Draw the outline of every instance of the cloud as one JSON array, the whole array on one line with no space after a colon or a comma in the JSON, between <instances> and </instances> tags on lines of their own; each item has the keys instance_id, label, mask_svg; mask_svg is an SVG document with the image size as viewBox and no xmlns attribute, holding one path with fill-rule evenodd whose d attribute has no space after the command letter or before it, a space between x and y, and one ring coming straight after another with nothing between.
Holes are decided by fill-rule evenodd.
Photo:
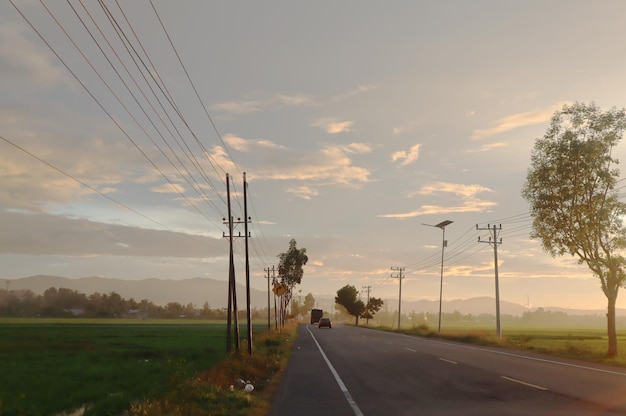
<instances>
[{"instance_id":1,"label":"cloud","mask_svg":"<svg viewBox=\"0 0 626 416\"><path fill-rule=\"evenodd\" d=\"M269 140L256 140L246 139L233 135L227 135L223 138L225 142L234 149L241 152L247 152L256 151L261 149L272 150L285 149L285 147L275 143Z\"/></svg>"},{"instance_id":2,"label":"cloud","mask_svg":"<svg viewBox=\"0 0 626 416\"><path fill-rule=\"evenodd\" d=\"M247 139L235 136L226 136L225 141L237 151L255 156L249 162L249 172L253 172L254 180L311 181L316 182L316 186L321 185L335 185L356 186L369 181L370 170L354 165L350 156L354 154L370 153L373 149L369 144L353 142L347 145L327 144L317 150L311 150L307 149L295 150L268 140L257 140ZM217 146L212 153L212 157L218 161L222 166L230 166L231 171L234 167L222 147ZM316 196L312 193L308 196Z\"/></svg>"},{"instance_id":3,"label":"cloud","mask_svg":"<svg viewBox=\"0 0 626 416\"><path fill-rule=\"evenodd\" d=\"M332 98L332 101L337 102L342 101L349 98L378 88L378 86L374 85L362 85L351 91L344 93L339 94Z\"/></svg>"},{"instance_id":4,"label":"cloud","mask_svg":"<svg viewBox=\"0 0 626 416\"><path fill-rule=\"evenodd\" d=\"M222 167L223 170L227 172L235 172L237 169L235 163L231 159L226 150L221 146L214 146L211 150L207 156L212 162L212 164Z\"/></svg>"},{"instance_id":5,"label":"cloud","mask_svg":"<svg viewBox=\"0 0 626 416\"><path fill-rule=\"evenodd\" d=\"M494 142L496 143L485 144L480 147L477 149L472 149L465 151L468 153L483 152L492 151L490 150L506 147L510 146L508 145L510 144L499 142Z\"/></svg>"},{"instance_id":6,"label":"cloud","mask_svg":"<svg viewBox=\"0 0 626 416\"><path fill-rule=\"evenodd\" d=\"M397 127L392 128L392 134L397 135L405 133L410 132L416 129L421 123L416 121L412 121Z\"/></svg>"},{"instance_id":7,"label":"cloud","mask_svg":"<svg viewBox=\"0 0 626 416\"><path fill-rule=\"evenodd\" d=\"M168 183L157 186L151 188L151 191L157 193L184 193L186 189L182 186L178 184L173 184Z\"/></svg>"},{"instance_id":8,"label":"cloud","mask_svg":"<svg viewBox=\"0 0 626 416\"><path fill-rule=\"evenodd\" d=\"M2 143L0 154L0 164L3 168L2 180L0 180L0 205L30 211L46 211L55 205L80 201L86 196L94 194L94 190L84 186L80 182L86 183L104 193L112 193L119 189L118 185L125 181L132 181L144 173L150 171L135 151L124 143L81 134L83 127L82 122L98 125L91 119L77 121L75 125L76 137L71 134L62 134L59 130L61 126L44 116L30 122L27 116L16 110L9 118L16 121L4 124L10 137L4 137L24 150ZM0 110L0 124L7 119ZM49 117L53 118L57 113L52 110ZM130 165L135 166L131 171Z\"/></svg>"},{"instance_id":9,"label":"cloud","mask_svg":"<svg viewBox=\"0 0 626 416\"><path fill-rule=\"evenodd\" d=\"M283 106L292 107L315 106L324 105L307 94L297 94L291 95L278 93L271 96L256 100L248 100L228 101L214 104L209 109L213 111L234 114L246 114L261 111L267 108L279 108ZM339 102L357 95L378 88L373 85L362 85L351 91L339 94L326 100L332 102Z\"/></svg>"},{"instance_id":10,"label":"cloud","mask_svg":"<svg viewBox=\"0 0 626 416\"><path fill-rule=\"evenodd\" d=\"M51 61L52 55L46 52L42 52L41 48L36 46L24 36L25 27L12 22L3 21L0 25L0 71L3 75L2 79L7 81L7 83L0 81L0 85L5 85L9 87L9 81L14 85L16 78L24 81L28 81L30 87L51 87L64 79L65 73L61 68L52 65Z\"/></svg>"},{"instance_id":11,"label":"cloud","mask_svg":"<svg viewBox=\"0 0 626 416\"><path fill-rule=\"evenodd\" d=\"M329 134L336 134L346 132L351 132L351 127L355 124L350 121L341 121L335 118L319 118L321 119L314 120L311 124L312 126L320 128L327 132Z\"/></svg>"},{"instance_id":12,"label":"cloud","mask_svg":"<svg viewBox=\"0 0 626 416\"><path fill-rule=\"evenodd\" d=\"M409 149L409 151L400 151L394 152L391 156L393 162L400 161L399 166L406 166L418 160L419 156L419 150L422 144L416 144Z\"/></svg>"},{"instance_id":13,"label":"cloud","mask_svg":"<svg viewBox=\"0 0 626 416\"><path fill-rule=\"evenodd\" d=\"M303 94L299 94L291 96L283 94L276 94L273 98L269 100L269 103L280 103L289 106L299 106L314 105L315 103L312 98Z\"/></svg>"},{"instance_id":14,"label":"cloud","mask_svg":"<svg viewBox=\"0 0 626 416\"><path fill-rule=\"evenodd\" d=\"M220 257L224 255L223 239L159 230L155 230L95 222L82 219L70 219L60 216L45 214L28 214L4 211L0 217L0 227L3 231L0 235L0 254L54 255L75 256L79 257L114 255L149 257L169 257L200 258Z\"/></svg>"},{"instance_id":15,"label":"cloud","mask_svg":"<svg viewBox=\"0 0 626 416\"><path fill-rule=\"evenodd\" d=\"M556 109L561 107L563 103L560 103L548 109L538 111L513 114L500 119L496 121L495 126L488 128L475 130L472 136L472 140L477 140L492 136L518 128L536 124L543 123L551 119L552 116Z\"/></svg>"},{"instance_id":16,"label":"cloud","mask_svg":"<svg viewBox=\"0 0 626 416\"><path fill-rule=\"evenodd\" d=\"M231 101L229 102L225 102L214 104L209 108L213 111L220 111L228 113L239 114L243 114L255 112L262 110L262 103L255 101Z\"/></svg>"},{"instance_id":17,"label":"cloud","mask_svg":"<svg viewBox=\"0 0 626 416\"><path fill-rule=\"evenodd\" d=\"M459 195L465 197L473 197L478 194L484 192L492 192L491 189L478 185L468 185L451 183L441 182L437 182L432 184L426 185L420 189L417 193L423 195L431 195L437 193L450 193Z\"/></svg>"},{"instance_id":18,"label":"cloud","mask_svg":"<svg viewBox=\"0 0 626 416\"><path fill-rule=\"evenodd\" d=\"M309 96L302 94L291 95L281 94L274 94L276 95L260 100L252 100L230 101L213 104L210 108L212 111L229 113L234 114L246 114L261 111L264 109L284 106L291 107L309 106L316 105L315 101Z\"/></svg>"},{"instance_id":19,"label":"cloud","mask_svg":"<svg viewBox=\"0 0 626 416\"><path fill-rule=\"evenodd\" d=\"M351 153L363 154L367 153L371 153L373 150L372 146L368 144L362 143L351 143L349 144L343 147L343 148L346 152Z\"/></svg>"},{"instance_id":20,"label":"cloud","mask_svg":"<svg viewBox=\"0 0 626 416\"><path fill-rule=\"evenodd\" d=\"M484 192L492 192L491 189L478 185L468 185L440 182L427 185L416 192L409 194L409 196L419 195L452 194L461 198L461 204L457 203L448 205L422 205L417 209L412 211L401 213L381 214L377 217L387 218L404 219L415 217L422 215L439 214L464 213L471 212L486 212L498 204L495 202L482 200L476 196Z\"/></svg>"},{"instance_id":21,"label":"cloud","mask_svg":"<svg viewBox=\"0 0 626 416\"><path fill-rule=\"evenodd\" d=\"M313 196L317 196L319 193L318 191L307 186L297 186L299 187L295 187L286 189L286 192L295 194L297 196L306 200L310 200Z\"/></svg>"}]
</instances>

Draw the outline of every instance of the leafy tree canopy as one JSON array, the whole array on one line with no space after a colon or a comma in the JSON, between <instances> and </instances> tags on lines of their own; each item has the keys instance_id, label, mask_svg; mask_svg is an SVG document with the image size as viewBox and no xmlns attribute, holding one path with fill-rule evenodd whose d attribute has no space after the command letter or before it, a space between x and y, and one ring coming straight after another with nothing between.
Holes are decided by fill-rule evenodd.
<instances>
[{"instance_id":1,"label":"leafy tree canopy","mask_svg":"<svg viewBox=\"0 0 626 416\"><path fill-rule=\"evenodd\" d=\"M364 311L361 316L363 318L367 320L373 319L374 315L380 310L384 303L381 298L371 297L365 306Z\"/></svg>"},{"instance_id":2,"label":"leafy tree canopy","mask_svg":"<svg viewBox=\"0 0 626 416\"><path fill-rule=\"evenodd\" d=\"M620 201L616 185L620 173L616 167L618 160L613 157L613 149L621 139L626 123L625 111L613 108L603 112L594 104L575 103L571 105L565 105L562 110L555 113L543 138L537 140L531 155L531 163L522 194L530 204L533 221L532 237L540 240L545 250L553 256L567 254L578 257L579 263L585 263L600 280L602 289L608 300L609 356L617 355L617 345L615 329L615 302L619 288L626 282L624 250L626 246L626 231L621 220L626 213L626 204Z\"/></svg>"},{"instance_id":3,"label":"leafy tree canopy","mask_svg":"<svg viewBox=\"0 0 626 416\"><path fill-rule=\"evenodd\" d=\"M355 317L357 326L358 324L358 320L365 310L365 305L362 301L357 298L358 292L355 286L347 285L337 291L337 295L335 298L335 303L343 306L350 315Z\"/></svg>"},{"instance_id":4,"label":"leafy tree canopy","mask_svg":"<svg viewBox=\"0 0 626 416\"><path fill-rule=\"evenodd\" d=\"M304 310L308 311L309 310L313 309L313 308L315 305L315 299L312 293L308 293L305 297L304 302Z\"/></svg>"},{"instance_id":5,"label":"leafy tree canopy","mask_svg":"<svg viewBox=\"0 0 626 416\"><path fill-rule=\"evenodd\" d=\"M289 247L288 251L279 255L279 260L278 273L282 284L291 290L296 284L300 284L304 273L303 267L308 261L308 257L306 254L306 248L298 249L297 244L295 239L292 239L289 243Z\"/></svg>"}]
</instances>

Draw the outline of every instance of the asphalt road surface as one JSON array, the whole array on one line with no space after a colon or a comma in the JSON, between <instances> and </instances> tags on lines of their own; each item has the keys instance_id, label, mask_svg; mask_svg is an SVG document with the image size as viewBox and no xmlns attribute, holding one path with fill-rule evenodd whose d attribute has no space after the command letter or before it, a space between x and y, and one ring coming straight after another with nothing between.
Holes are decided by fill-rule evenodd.
<instances>
[{"instance_id":1,"label":"asphalt road surface","mask_svg":"<svg viewBox=\"0 0 626 416\"><path fill-rule=\"evenodd\" d=\"M489 348L390 333L349 326L335 325L332 329L319 328L315 325L300 325L292 354L275 397L270 416L346 416L463 415L626 415L626 369L503 349Z\"/></svg>"}]
</instances>

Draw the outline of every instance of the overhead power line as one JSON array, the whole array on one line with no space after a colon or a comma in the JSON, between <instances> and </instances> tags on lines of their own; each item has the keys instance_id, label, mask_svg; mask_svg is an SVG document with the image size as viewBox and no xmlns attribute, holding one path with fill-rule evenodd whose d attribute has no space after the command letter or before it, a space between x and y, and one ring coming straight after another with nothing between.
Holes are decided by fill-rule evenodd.
<instances>
[{"instance_id":1,"label":"overhead power line","mask_svg":"<svg viewBox=\"0 0 626 416\"><path fill-rule=\"evenodd\" d=\"M185 181L191 191L222 219L226 204L222 190L216 188L211 177L204 169L197 151L209 162L219 181L226 170L216 160L188 121L165 81L161 76L161 72L145 46L141 36L120 3L116 2L117 10L108 6L102 1L97 2L98 8L88 7L89 3L79 2L82 9L68 2L69 10L58 18L61 5L55 5L57 12L41 2L43 8L90 69L138 127L145 137L177 174L178 178L172 177L160 160L155 159L141 142L124 127L124 121L113 115L112 111L106 108L104 99L95 95L98 88L89 84L87 76L83 77L74 60L63 57L60 52L64 48L53 45L52 36L46 36L14 2L9 1L44 44L129 141L172 188L182 197L186 204L215 226L222 228L199 208L195 199L188 196L186 191L176 185L179 179ZM218 139L220 145L238 172L241 171L209 112L165 24L154 4L150 2L155 19L163 33L185 77ZM274 260L260 224L255 221L250 224L260 237L252 241L252 249L260 260ZM95 65L94 59L104 59L116 81L105 76L100 67ZM72 32L66 28L73 15L79 26L72 25ZM95 53L88 54L84 46L92 43ZM240 199L235 197L236 204L243 210ZM253 198L249 199L250 204L256 213ZM130 103L125 102L126 97L131 99ZM160 143L152 137L159 137ZM214 201L221 201L219 207Z\"/></svg>"},{"instance_id":2,"label":"overhead power line","mask_svg":"<svg viewBox=\"0 0 626 416\"><path fill-rule=\"evenodd\" d=\"M170 231L190 239L201 244L206 245L206 244L190 235L191 234L177 232L171 229L167 226L135 209L102 192L93 186L81 180L70 174L24 148L18 145L12 141L0 135L0 140L1 140L17 149L42 163L43 164L69 178L114 203L163 228L168 231Z\"/></svg>"}]
</instances>

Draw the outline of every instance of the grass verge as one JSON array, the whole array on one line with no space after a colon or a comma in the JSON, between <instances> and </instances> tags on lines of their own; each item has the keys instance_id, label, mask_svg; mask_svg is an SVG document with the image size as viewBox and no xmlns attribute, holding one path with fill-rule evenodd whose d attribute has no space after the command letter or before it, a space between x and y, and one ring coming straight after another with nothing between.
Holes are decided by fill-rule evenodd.
<instances>
[{"instance_id":1,"label":"grass verge","mask_svg":"<svg viewBox=\"0 0 626 416\"><path fill-rule=\"evenodd\" d=\"M517 329L509 330L500 338L493 332L482 330L453 329L445 330L440 333L429 329L427 325L422 325L409 328L393 329L381 326L372 329L376 329L424 337L442 339L484 346L493 346L511 349L532 351L550 355L617 366L626 367L626 334L618 335L618 356L614 358L607 358L608 340L605 331L593 329L548 329L544 330L536 329Z\"/></svg>"},{"instance_id":2,"label":"grass verge","mask_svg":"<svg viewBox=\"0 0 626 416\"><path fill-rule=\"evenodd\" d=\"M193 377L174 377L165 393L159 397L149 398L135 402L124 414L124 416L159 416L165 414L175 416L207 414L214 416L264 416L269 412L272 398L283 370L287 363L292 344L295 339L297 331L297 324L288 324L280 333L273 331L264 333L256 337L252 355L247 354L247 345L241 345L241 352L228 355L223 361L209 370ZM254 387L253 391L247 392L235 380L249 381Z\"/></svg>"}]
</instances>

